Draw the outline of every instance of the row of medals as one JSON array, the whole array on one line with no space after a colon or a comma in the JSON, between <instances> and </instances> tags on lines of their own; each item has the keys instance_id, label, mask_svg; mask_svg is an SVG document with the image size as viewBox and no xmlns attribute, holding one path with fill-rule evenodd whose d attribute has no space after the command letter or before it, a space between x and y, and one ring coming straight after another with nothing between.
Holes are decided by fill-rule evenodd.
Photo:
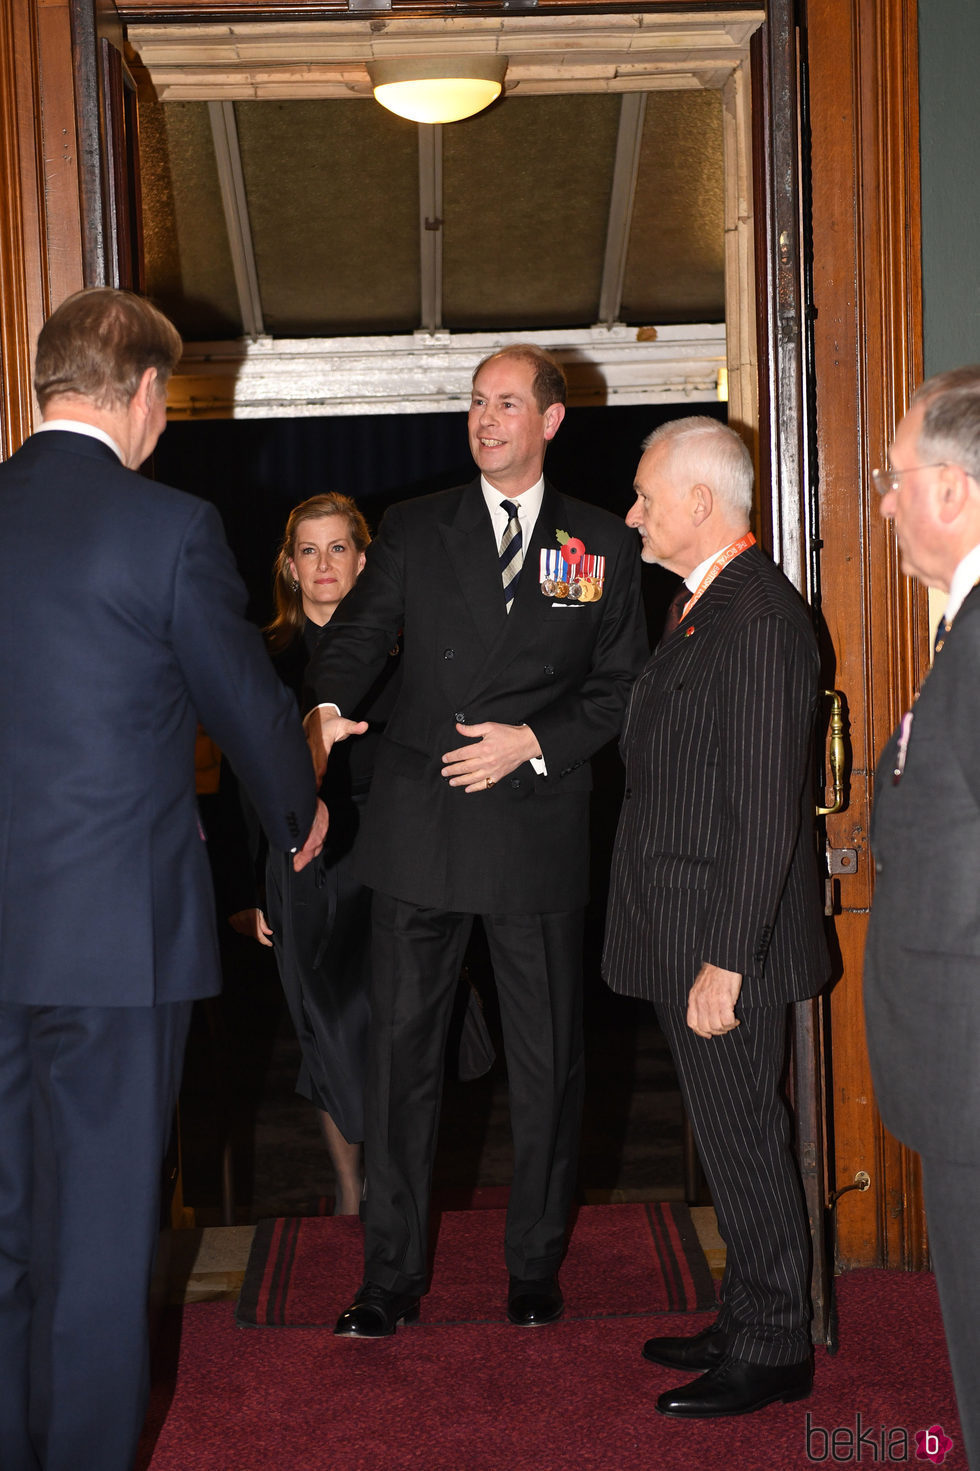
<instances>
[{"instance_id":1,"label":"row of medals","mask_svg":"<svg viewBox=\"0 0 980 1471\"><path fill-rule=\"evenodd\" d=\"M540 584L542 594L550 598L565 599L584 602L599 601L603 590L601 581L593 577L575 577L568 581L547 577Z\"/></svg>"},{"instance_id":2,"label":"row of medals","mask_svg":"<svg viewBox=\"0 0 980 1471\"><path fill-rule=\"evenodd\" d=\"M579 565L570 566L557 549L542 549L541 554L539 584L543 595L549 598L587 603L597 601L602 597L604 580L604 557L600 555L584 555Z\"/></svg>"}]
</instances>

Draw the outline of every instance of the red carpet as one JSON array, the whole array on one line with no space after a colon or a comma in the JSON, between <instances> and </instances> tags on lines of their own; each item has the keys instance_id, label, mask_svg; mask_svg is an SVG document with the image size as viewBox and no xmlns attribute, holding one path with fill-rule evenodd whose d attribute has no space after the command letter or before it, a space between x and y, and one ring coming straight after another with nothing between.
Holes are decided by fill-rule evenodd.
<instances>
[{"instance_id":1,"label":"red carpet","mask_svg":"<svg viewBox=\"0 0 980 1471\"><path fill-rule=\"evenodd\" d=\"M714 1306L714 1287L686 1206L668 1203L582 1206L576 1214L561 1278L571 1317L590 1318L628 1313L679 1312ZM314 1216L263 1221L257 1228L236 1317L241 1325L333 1325L362 1278L362 1230L354 1218ZM503 1263L504 1209L443 1211L435 1247L432 1289L423 1301L422 1320L426 1325L503 1320L508 1278Z\"/></svg>"},{"instance_id":2,"label":"red carpet","mask_svg":"<svg viewBox=\"0 0 980 1471\"><path fill-rule=\"evenodd\" d=\"M812 1398L735 1420L690 1424L663 1418L653 1410L655 1395L678 1380L674 1373L644 1363L639 1351L645 1337L658 1332L698 1331L706 1319L651 1316L569 1320L541 1330L518 1330L502 1323L417 1326L375 1343L334 1339L327 1330L310 1328L251 1331L235 1328L232 1304L206 1304L183 1309L176 1373L156 1392L138 1471L553 1471L800 1471L816 1463L931 1466L915 1456L915 1431L939 1424L954 1443L943 1464L952 1471L965 1468L933 1277L861 1270L838 1283L840 1349L836 1357L818 1351Z\"/></svg>"}]
</instances>

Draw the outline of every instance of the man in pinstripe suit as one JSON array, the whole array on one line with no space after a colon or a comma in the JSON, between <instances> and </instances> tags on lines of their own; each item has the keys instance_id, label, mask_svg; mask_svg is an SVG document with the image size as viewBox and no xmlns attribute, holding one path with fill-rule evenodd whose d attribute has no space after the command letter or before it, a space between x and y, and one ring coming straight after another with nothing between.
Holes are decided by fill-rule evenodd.
<instances>
[{"instance_id":1,"label":"man in pinstripe suit","mask_svg":"<svg viewBox=\"0 0 980 1471\"><path fill-rule=\"evenodd\" d=\"M720 1315L695 1338L651 1339L643 1350L647 1360L701 1376L660 1396L657 1410L677 1417L704 1418L738 1414L806 1396L811 1388L808 1225L780 1084L786 1057L787 1003L816 994L829 974L813 842L809 762L819 658L807 608L787 579L755 545L749 529L753 475L751 458L737 434L709 418L686 418L664 425L646 440L627 523L640 533L643 559L677 571L685 580L663 637L635 685L622 744L628 775L611 883L604 972L613 990L653 1000L671 1049L727 1251Z\"/></svg>"}]
</instances>

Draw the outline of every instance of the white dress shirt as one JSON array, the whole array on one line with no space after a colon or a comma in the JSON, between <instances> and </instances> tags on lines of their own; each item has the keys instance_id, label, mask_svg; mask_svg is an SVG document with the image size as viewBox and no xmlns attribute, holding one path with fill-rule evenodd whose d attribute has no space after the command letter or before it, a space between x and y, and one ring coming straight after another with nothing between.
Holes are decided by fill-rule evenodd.
<instances>
[{"instance_id":1,"label":"white dress shirt","mask_svg":"<svg viewBox=\"0 0 980 1471\"><path fill-rule=\"evenodd\" d=\"M735 542L732 542L714 552L695 567L692 571L684 580L685 584L693 594L698 588L702 580L716 559L724 554Z\"/></svg>"},{"instance_id":2,"label":"white dress shirt","mask_svg":"<svg viewBox=\"0 0 980 1471\"><path fill-rule=\"evenodd\" d=\"M492 485L481 474L481 487L493 525L496 545L499 546L509 521L508 513L501 509L502 500L509 500L516 506L522 534L522 551L525 557L541 506L545 484L543 475L536 484L514 497L507 496Z\"/></svg>"},{"instance_id":3,"label":"white dress shirt","mask_svg":"<svg viewBox=\"0 0 980 1471\"><path fill-rule=\"evenodd\" d=\"M969 551L956 567L951 580L947 604L944 615L947 627L952 624L953 620L969 593L980 578L980 544Z\"/></svg>"}]
</instances>

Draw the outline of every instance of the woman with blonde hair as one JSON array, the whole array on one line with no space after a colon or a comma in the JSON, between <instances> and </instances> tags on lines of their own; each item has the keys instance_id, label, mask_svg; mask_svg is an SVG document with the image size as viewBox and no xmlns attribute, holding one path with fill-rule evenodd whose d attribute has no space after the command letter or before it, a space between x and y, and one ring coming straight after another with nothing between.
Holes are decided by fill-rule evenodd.
<instances>
[{"instance_id":1,"label":"woman with blonde hair","mask_svg":"<svg viewBox=\"0 0 980 1471\"><path fill-rule=\"evenodd\" d=\"M296 1090L315 1104L336 1177L335 1214L356 1214L362 1193L363 1098L368 1020L367 976L370 894L349 872L349 859L370 780L375 748L389 700L397 650L393 650L387 670L355 715L370 722L367 734L337 746L321 791L330 813L330 827L321 856L297 875L287 854L270 848L266 865L266 909L254 907L231 916L233 927L275 948L280 977L303 1057ZM365 519L350 497L325 493L302 502L291 511L274 568L275 616L265 631L279 674L302 701L303 674L319 635L363 568L370 537Z\"/></svg>"}]
</instances>

